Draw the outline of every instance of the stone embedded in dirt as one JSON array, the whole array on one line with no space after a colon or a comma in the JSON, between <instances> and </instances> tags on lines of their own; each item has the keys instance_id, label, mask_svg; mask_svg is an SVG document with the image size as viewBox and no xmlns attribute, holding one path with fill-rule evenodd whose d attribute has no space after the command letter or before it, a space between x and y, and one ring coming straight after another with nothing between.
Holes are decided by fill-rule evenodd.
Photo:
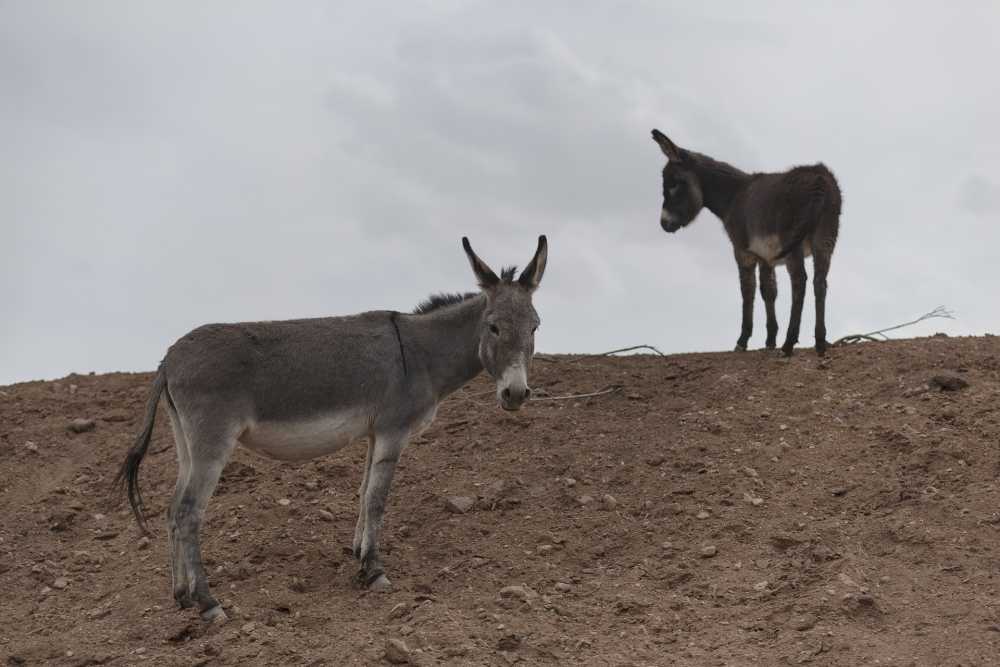
<instances>
[{"instance_id":1,"label":"stone embedded in dirt","mask_svg":"<svg viewBox=\"0 0 1000 667\"><path fill-rule=\"evenodd\" d=\"M409 603L402 602L395 605L389 612L388 616L389 620L402 618L409 614L411 608L410 607Z\"/></svg>"},{"instance_id":2,"label":"stone embedded in dirt","mask_svg":"<svg viewBox=\"0 0 1000 667\"><path fill-rule=\"evenodd\" d=\"M840 497L846 495L849 491L851 487L842 486L840 487L835 487L831 489L831 494L836 497Z\"/></svg>"},{"instance_id":3,"label":"stone embedded in dirt","mask_svg":"<svg viewBox=\"0 0 1000 667\"><path fill-rule=\"evenodd\" d=\"M385 659L392 664L406 664L410 662L410 649L403 640L392 638L386 640L385 651Z\"/></svg>"},{"instance_id":4,"label":"stone embedded in dirt","mask_svg":"<svg viewBox=\"0 0 1000 667\"><path fill-rule=\"evenodd\" d=\"M543 555L551 553L554 549L553 545L549 544L541 544L535 549L538 553Z\"/></svg>"},{"instance_id":5,"label":"stone embedded in dirt","mask_svg":"<svg viewBox=\"0 0 1000 667\"><path fill-rule=\"evenodd\" d=\"M286 507L291 505L291 500L286 498L282 498L277 500L277 504L281 506Z\"/></svg>"},{"instance_id":6,"label":"stone embedded in dirt","mask_svg":"<svg viewBox=\"0 0 1000 667\"><path fill-rule=\"evenodd\" d=\"M754 590L760 592L766 591L769 585L768 581L764 580L756 583L752 586Z\"/></svg>"},{"instance_id":7,"label":"stone embedded in dirt","mask_svg":"<svg viewBox=\"0 0 1000 667\"><path fill-rule=\"evenodd\" d=\"M696 518L701 520L708 519L711 515L709 511L702 509L704 510L700 510L696 515Z\"/></svg>"},{"instance_id":8,"label":"stone embedded in dirt","mask_svg":"<svg viewBox=\"0 0 1000 667\"><path fill-rule=\"evenodd\" d=\"M718 551L717 547L712 545L703 547L698 554L703 558L711 558L717 555Z\"/></svg>"},{"instance_id":9,"label":"stone embedded in dirt","mask_svg":"<svg viewBox=\"0 0 1000 667\"><path fill-rule=\"evenodd\" d=\"M510 585L499 590L499 595L502 600L518 600L527 603L537 598L538 594L529 587L525 585Z\"/></svg>"},{"instance_id":10,"label":"stone embedded in dirt","mask_svg":"<svg viewBox=\"0 0 1000 667\"><path fill-rule=\"evenodd\" d=\"M244 634L249 635L255 631L256 627L256 623L252 622L248 622L241 627L241 630Z\"/></svg>"},{"instance_id":11,"label":"stone embedded in dirt","mask_svg":"<svg viewBox=\"0 0 1000 667\"><path fill-rule=\"evenodd\" d=\"M754 506L758 506L763 504L764 500L760 497L753 494L749 492L745 492L743 496L744 500Z\"/></svg>"},{"instance_id":12,"label":"stone embedded in dirt","mask_svg":"<svg viewBox=\"0 0 1000 667\"><path fill-rule=\"evenodd\" d=\"M664 456L660 455L654 455L646 459L647 464L653 467L657 467L663 464L666 460Z\"/></svg>"},{"instance_id":13,"label":"stone embedded in dirt","mask_svg":"<svg viewBox=\"0 0 1000 667\"><path fill-rule=\"evenodd\" d=\"M451 496L445 499L445 506L448 511L458 514L463 514L471 510L475 503L475 499L467 496Z\"/></svg>"},{"instance_id":14,"label":"stone embedded in dirt","mask_svg":"<svg viewBox=\"0 0 1000 667\"><path fill-rule=\"evenodd\" d=\"M521 638L515 634L510 633L503 636L498 642L498 649L502 651L517 651L521 644Z\"/></svg>"},{"instance_id":15,"label":"stone embedded in dirt","mask_svg":"<svg viewBox=\"0 0 1000 667\"><path fill-rule=\"evenodd\" d=\"M91 431L95 429L96 425L95 421L91 419L78 418L73 420L68 424L67 429L74 433L82 433Z\"/></svg>"},{"instance_id":16,"label":"stone embedded in dirt","mask_svg":"<svg viewBox=\"0 0 1000 667\"><path fill-rule=\"evenodd\" d=\"M330 511L320 509L318 512L319 517L325 521L329 522L333 522L335 519L335 517Z\"/></svg>"},{"instance_id":17,"label":"stone embedded in dirt","mask_svg":"<svg viewBox=\"0 0 1000 667\"><path fill-rule=\"evenodd\" d=\"M813 628L817 622L817 618L814 614L807 613L799 615L793 617L790 622L792 629L799 631L804 631Z\"/></svg>"},{"instance_id":18,"label":"stone embedded in dirt","mask_svg":"<svg viewBox=\"0 0 1000 667\"><path fill-rule=\"evenodd\" d=\"M38 448L36 444L32 441L27 441L25 445L25 448L30 451L36 453L38 452Z\"/></svg>"},{"instance_id":19,"label":"stone embedded in dirt","mask_svg":"<svg viewBox=\"0 0 1000 667\"><path fill-rule=\"evenodd\" d=\"M102 416L101 419L107 422L123 422L128 421L132 418L130 414L122 410L116 410L107 413Z\"/></svg>"},{"instance_id":20,"label":"stone embedded in dirt","mask_svg":"<svg viewBox=\"0 0 1000 667\"><path fill-rule=\"evenodd\" d=\"M963 378L954 375L946 374L940 374L932 377L928 382L929 386L940 391L957 391L968 387L969 383Z\"/></svg>"},{"instance_id":21,"label":"stone embedded in dirt","mask_svg":"<svg viewBox=\"0 0 1000 667\"><path fill-rule=\"evenodd\" d=\"M577 501L580 505L585 506L590 504L595 500L592 496L585 494L578 497Z\"/></svg>"},{"instance_id":22,"label":"stone embedded in dirt","mask_svg":"<svg viewBox=\"0 0 1000 667\"><path fill-rule=\"evenodd\" d=\"M563 479L566 486L571 488L575 486L577 484L577 480L571 477L567 477Z\"/></svg>"},{"instance_id":23,"label":"stone embedded in dirt","mask_svg":"<svg viewBox=\"0 0 1000 667\"><path fill-rule=\"evenodd\" d=\"M137 550L143 550L149 547L151 542L148 536L143 536L138 540L137 545Z\"/></svg>"},{"instance_id":24,"label":"stone embedded in dirt","mask_svg":"<svg viewBox=\"0 0 1000 667\"><path fill-rule=\"evenodd\" d=\"M573 588L570 584L563 582L558 582L554 585L554 589L559 592L564 593L568 592Z\"/></svg>"},{"instance_id":25,"label":"stone embedded in dirt","mask_svg":"<svg viewBox=\"0 0 1000 667\"><path fill-rule=\"evenodd\" d=\"M602 503L605 509L610 510L614 510L617 505L617 500L613 496L609 494L605 494L602 498Z\"/></svg>"},{"instance_id":26,"label":"stone embedded in dirt","mask_svg":"<svg viewBox=\"0 0 1000 667\"><path fill-rule=\"evenodd\" d=\"M65 589L68 585L68 580L64 577L60 577L55 579L52 583L52 587L60 590Z\"/></svg>"}]
</instances>

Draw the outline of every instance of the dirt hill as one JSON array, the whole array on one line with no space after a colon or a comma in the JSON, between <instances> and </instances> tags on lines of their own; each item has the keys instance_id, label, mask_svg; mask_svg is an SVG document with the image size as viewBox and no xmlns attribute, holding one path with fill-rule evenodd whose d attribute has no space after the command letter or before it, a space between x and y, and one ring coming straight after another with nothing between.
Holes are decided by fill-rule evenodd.
<instances>
[{"instance_id":1,"label":"dirt hill","mask_svg":"<svg viewBox=\"0 0 1000 667\"><path fill-rule=\"evenodd\" d=\"M532 382L541 397L619 389L588 399L538 400L512 416L499 410L483 377L445 402L433 427L405 450L390 499L384 545L394 593L360 591L352 580L357 566L349 554L364 447L308 464L278 464L237 451L210 506L203 539L213 585L233 619L227 625L205 626L194 612L174 609L166 561L163 511L174 484L175 462L169 427L161 422L140 475L156 534L145 543L125 509L106 504L108 483L139 427L150 374L79 375L0 388L0 654L9 664L286 665L384 664L387 639L404 641L412 663L463 665L554 664L617 665L996 665L1000 640L1000 483L1000 338L934 338L836 348L823 363L806 350L788 362L762 352L614 358L541 357L534 365ZM445 507L450 495L477 498L474 508L458 514ZM73 419L94 420L81 434L67 429Z\"/></svg>"}]
</instances>

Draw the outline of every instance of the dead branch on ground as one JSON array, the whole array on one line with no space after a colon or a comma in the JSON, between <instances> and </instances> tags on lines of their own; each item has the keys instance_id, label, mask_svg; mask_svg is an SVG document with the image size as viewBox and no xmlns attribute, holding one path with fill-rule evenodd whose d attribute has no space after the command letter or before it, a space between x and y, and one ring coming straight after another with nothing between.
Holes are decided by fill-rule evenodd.
<instances>
[{"instance_id":1,"label":"dead branch on ground","mask_svg":"<svg viewBox=\"0 0 1000 667\"><path fill-rule=\"evenodd\" d=\"M879 342L891 339L885 333L914 325L923 321L936 318L949 319L955 319L954 312L943 306L939 306L932 310L911 321L866 333L852 334L843 337L832 343L832 346L846 345L864 341L872 341Z\"/></svg>"}]
</instances>

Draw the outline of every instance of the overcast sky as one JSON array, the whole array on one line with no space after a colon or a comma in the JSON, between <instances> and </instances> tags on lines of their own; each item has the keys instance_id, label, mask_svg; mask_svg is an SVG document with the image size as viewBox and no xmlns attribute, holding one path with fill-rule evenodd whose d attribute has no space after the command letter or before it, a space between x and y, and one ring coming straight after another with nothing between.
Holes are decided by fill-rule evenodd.
<instances>
[{"instance_id":1,"label":"overcast sky","mask_svg":"<svg viewBox=\"0 0 1000 667\"><path fill-rule=\"evenodd\" d=\"M543 319L537 348L549 352L601 351L644 342L670 352L731 349L740 330L738 275L722 224L707 211L688 229L669 236L659 228L662 155L648 134L658 126L679 144L757 172L823 160L837 175L845 197L840 236L829 279L828 324L831 338L903 321L944 303L960 318L911 329L909 334L1000 332L996 268L1000 243L1000 3L664 3L303 2L239 3L0 1L0 384L78 372L153 369L174 339L204 322L295 318L384 309L409 310L430 292L472 290L474 282L459 243L463 234L493 267L529 261L540 232L550 238L549 266L535 303ZM779 273L779 322L787 324L790 284L783 268ZM801 344L812 345L813 301L808 291ZM758 296L754 347L763 344L763 306Z\"/></svg>"}]
</instances>

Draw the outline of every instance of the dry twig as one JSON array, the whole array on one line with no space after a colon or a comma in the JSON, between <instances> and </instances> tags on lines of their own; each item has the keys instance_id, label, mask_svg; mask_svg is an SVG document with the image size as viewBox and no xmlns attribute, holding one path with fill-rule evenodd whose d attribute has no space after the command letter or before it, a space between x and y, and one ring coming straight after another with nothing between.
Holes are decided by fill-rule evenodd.
<instances>
[{"instance_id":1,"label":"dry twig","mask_svg":"<svg viewBox=\"0 0 1000 667\"><path fill-rule=\"evenodd\" d=\"M834 346L851 344L866 340L879 342L890 339L885 332L891 331L910 326L926 320L935 318L954 319L954 312L948 309L944 306L939 306L932 310L911 321L866 333L848 335L839 339L832 344Z\"/></svg>"},{"instance_id":2,"label":"dry twig","mask_svg":"<svg viewBox=\"0 0 1000 667\"><path fill-rule=\"evenodd\" d=\"M576 394L557 396L546 396L530 398L529 401L547 401L564 400L584 398L594 397L608 394L620 391L621 387L619 386L615 386L596 392L581 394Z\"/></svg>"}]
</instances>

